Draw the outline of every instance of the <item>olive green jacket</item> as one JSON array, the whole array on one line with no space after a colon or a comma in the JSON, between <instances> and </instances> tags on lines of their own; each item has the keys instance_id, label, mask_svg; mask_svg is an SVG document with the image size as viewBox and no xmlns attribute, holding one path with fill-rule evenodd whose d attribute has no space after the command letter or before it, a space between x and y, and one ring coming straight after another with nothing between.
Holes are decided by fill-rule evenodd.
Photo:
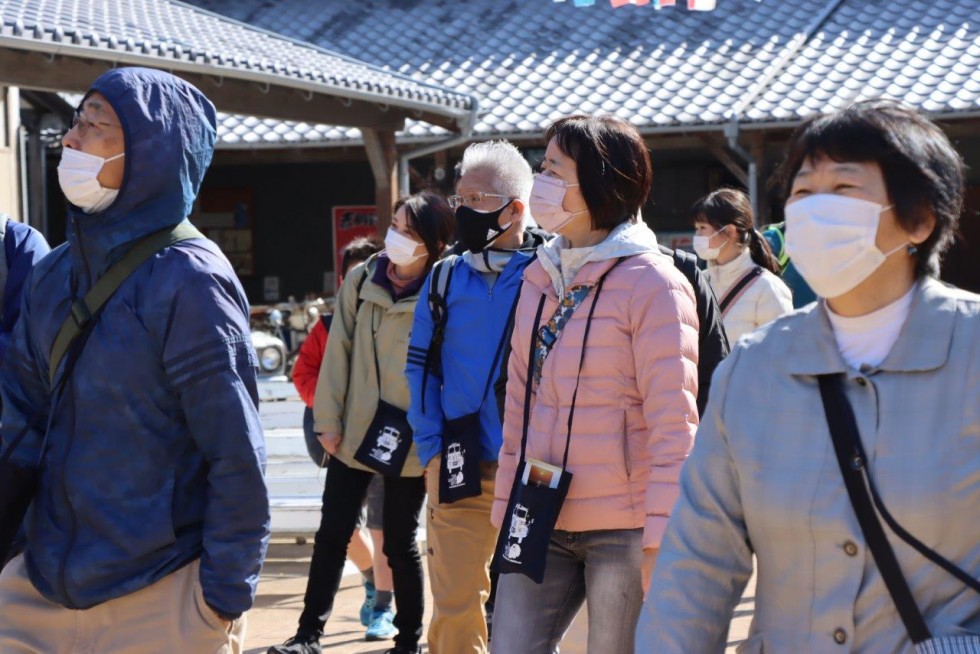
<instances>
[{"instance_id":1,"label":"olive green jacket","mask_svg":"<svg viewBox=\"0 0 980 654\"><path fill-rule=\"evenodd\" d=\"M389 290L371 281L377 265L384 265L375 257L354 268L342 282L314 397L314 428L317 433L341 433L342 439L336 457L348 466L360 470L370 470L353 459L374 417L379 399L379 381L375 363L376 353L380 372L380 398L394 406L407 411L409 404L409 392L404 371L417 294L393 302ZM413 444L402 472L405 477L420 477L423 471Z\"/></svg>"}]
</instances>

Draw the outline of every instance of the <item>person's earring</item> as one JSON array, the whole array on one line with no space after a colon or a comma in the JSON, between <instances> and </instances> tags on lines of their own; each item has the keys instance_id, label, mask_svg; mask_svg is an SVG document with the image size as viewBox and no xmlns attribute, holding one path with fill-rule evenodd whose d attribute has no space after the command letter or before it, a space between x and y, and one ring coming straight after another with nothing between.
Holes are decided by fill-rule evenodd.
<instances>
[{"instance_id":1,"label":"person's earring","mask_svg":"<svg viewBox=\"0 0 980 654\"><path fill-rule=\"evenodd\" d=\"M907 253L911 256L916 254L918 250L918 249L915 244L910 243L907 247Z\"/></svg>"}]
</instances>

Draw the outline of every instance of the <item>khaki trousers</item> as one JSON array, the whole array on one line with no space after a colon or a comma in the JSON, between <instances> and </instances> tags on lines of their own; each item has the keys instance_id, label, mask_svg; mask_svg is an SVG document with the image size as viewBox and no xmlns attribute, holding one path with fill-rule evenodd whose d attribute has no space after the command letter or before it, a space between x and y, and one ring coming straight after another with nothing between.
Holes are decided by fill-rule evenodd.
<instances>
[{"instance_id":1,"label":"khaki trousers","mask_svg":"<svg viewBox=\"0 0 980 654\"><path fill-rule=\"evenodd\" d=\"M426 468L426 483L428 496L427 515L427 559L433 602L433 615L428 632L428 650L430 654L485 654L488 650L484 605L490 594L489 567L496 543L497 530L490 522L497 463L481 462L481 495L449 504L439 504L439 474L442 457L436 456Z\"/></svg>"},{"instance_id":2,"label":"khaki trousers","mask_svg":"<svg viewBox=\"0 0 980 654\"><path fill-rule=\"evenodd\" d=\"M23 555L10 562L0 575L0 653L9 654L242 654L245 634L245 615L227 626L205 603L199 577L199 561L195 561L144 589L84 610L72 610L51 602L39 594L29 580Z\"/></svg>"}]
</instances>

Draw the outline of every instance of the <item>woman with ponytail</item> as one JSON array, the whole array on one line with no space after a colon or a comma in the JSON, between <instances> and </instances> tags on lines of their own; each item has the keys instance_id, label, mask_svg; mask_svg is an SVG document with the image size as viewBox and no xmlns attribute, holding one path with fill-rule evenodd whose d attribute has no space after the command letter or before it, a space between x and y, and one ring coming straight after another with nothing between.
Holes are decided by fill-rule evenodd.
<instances>
[{"instance_id":1,"label":"woman with ponytail","mask_svg":"<svg viewBox=\"0 0 980 654\"><path fill-rule=\"evenodd\" d=\"M729 341L733 344L744 334L792 310L792 296L789 289L778 276L779 265L766 240L754 227L754 217L749 198L741 191L727 188L715 191L697 201L689 212L695 228L694 248L697 255L708 262L707 277L718 300L724 325Z\"/></svg>"}]
</instances>

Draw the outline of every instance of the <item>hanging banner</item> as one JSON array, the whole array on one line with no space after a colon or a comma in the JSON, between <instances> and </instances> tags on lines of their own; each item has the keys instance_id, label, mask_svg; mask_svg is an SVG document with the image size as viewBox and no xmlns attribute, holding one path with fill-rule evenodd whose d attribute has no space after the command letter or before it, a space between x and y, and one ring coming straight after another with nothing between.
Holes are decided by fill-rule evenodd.
<instances>
[{"instance_id":1,"label":"hanging banner","mask_svg":"<svg viewBox=\"0 0 980 654\"><path fill-rule=\"evenodd\" d=\"M673 7L677 5L677 0L609 0L612 8L617 8L630 5L641 6L650 6L658 10L664 7ZM717 0L687 0L687 8L691 11L714 11L717 7ZM596 0L572 0L575 7L590 7L596 5ZM566 0L552 0L557 3L561 3L566 2ZM756 2L761 2L761 0L756 0Z\"/></svg>"},{"instance_id":2,"label":"hanging banner","mask_svg":"<svg viewBox=\"0 0 980 654\"><path fill-rule=\"evenodd\" d=\"M377 209L375 205L348 205L332 207L332 227L333 259L335 288L339 290L339 283L344 271L340 269L343 250L351 242L360 237L376 238Z\"/></svg>"}]
</instances>

